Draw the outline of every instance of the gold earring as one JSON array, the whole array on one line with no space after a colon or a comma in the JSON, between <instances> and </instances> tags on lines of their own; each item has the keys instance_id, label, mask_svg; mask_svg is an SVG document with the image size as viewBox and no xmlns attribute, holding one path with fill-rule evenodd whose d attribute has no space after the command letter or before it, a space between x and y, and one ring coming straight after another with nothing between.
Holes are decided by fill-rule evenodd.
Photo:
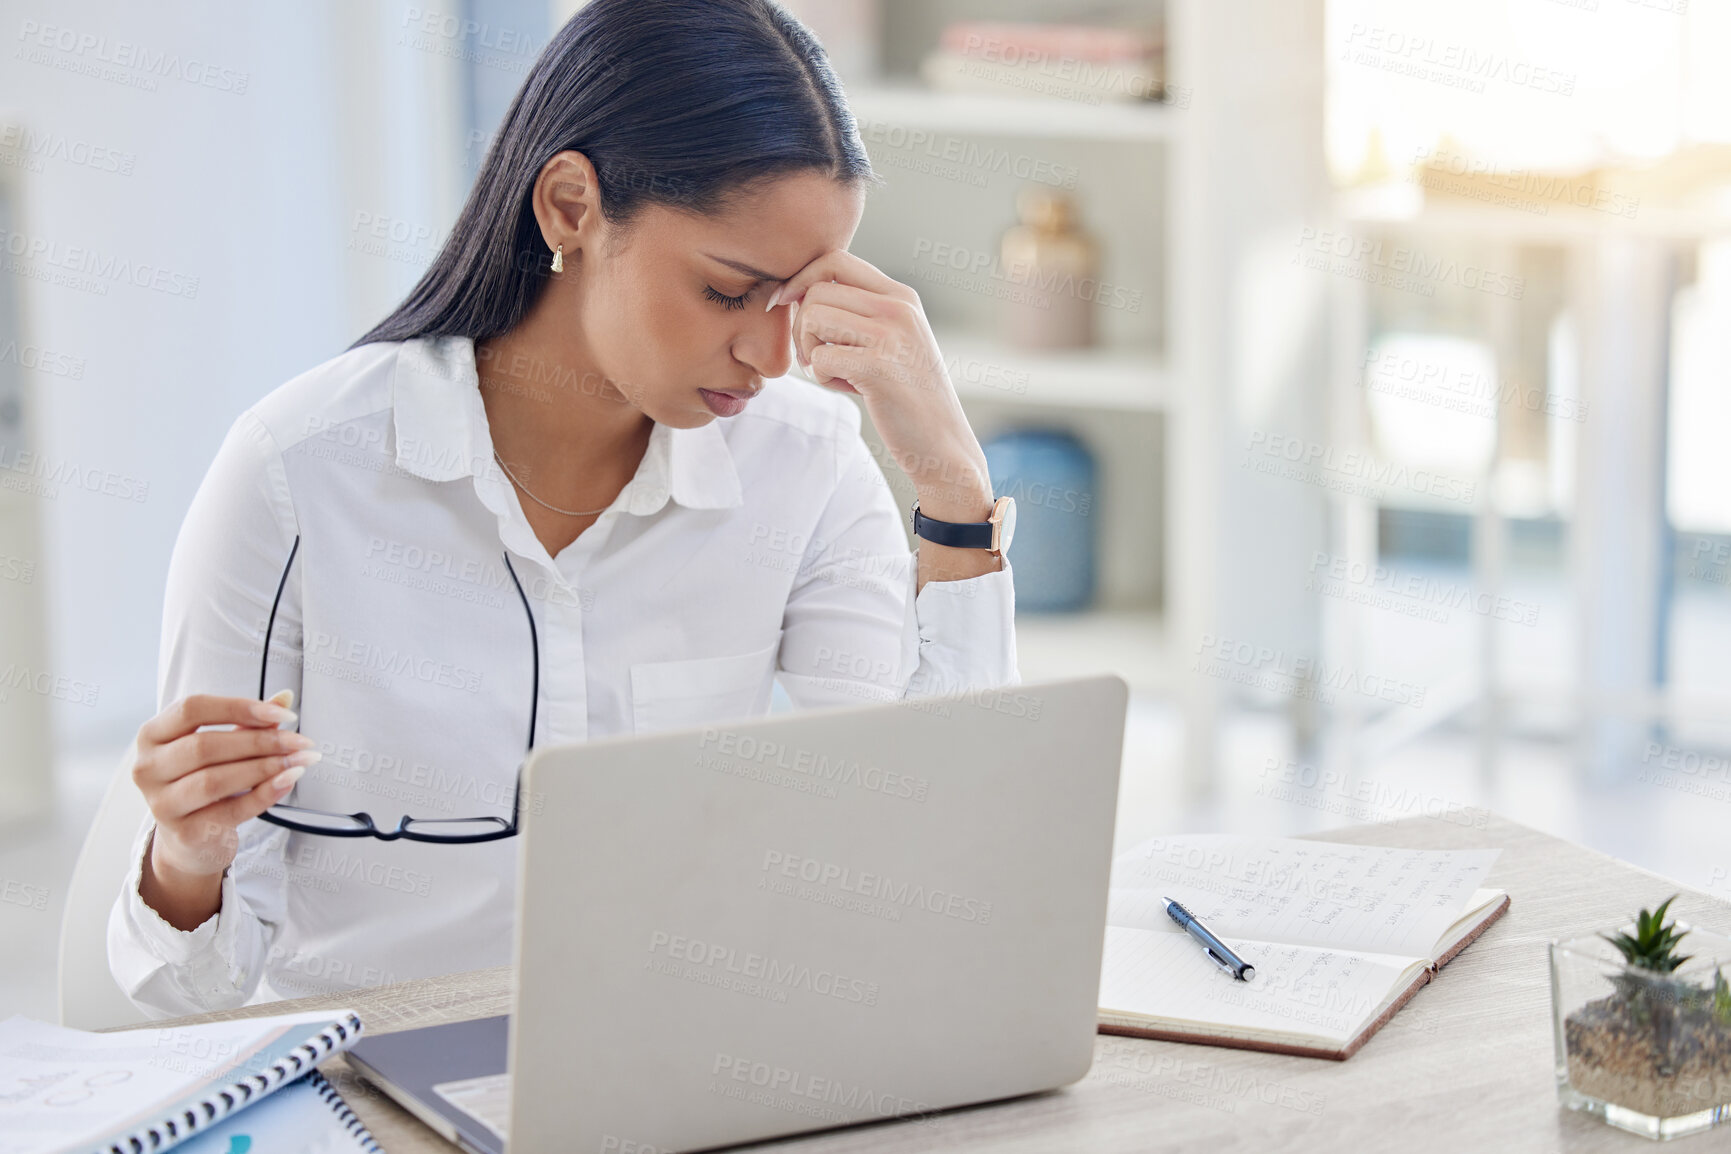
<instances>
[{"instance_id":1,"label":"gold earring","mask_svg":"<svg viewBox=\"0 0 1731 1154\"><path fill-rule=\"evenodd\" d=\"M563 272L562 243L556 247L556 250L551 262L551 271L556 273Z\"/></svg>"}]
</instances>

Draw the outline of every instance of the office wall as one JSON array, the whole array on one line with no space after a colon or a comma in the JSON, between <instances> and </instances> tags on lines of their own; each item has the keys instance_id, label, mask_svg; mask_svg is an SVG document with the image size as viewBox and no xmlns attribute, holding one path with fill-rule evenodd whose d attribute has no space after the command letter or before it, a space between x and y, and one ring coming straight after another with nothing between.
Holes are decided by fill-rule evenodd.
<instances>
[{"instance_id":1,"label":"office wall","mask_svg":"<svg viewBox=\"0 0 1731 1154\"><path fill-rule=\"evenodd\" d=\"M277 384L339 352L408 288L454 216L463 187L454 74L463 46L422 5L342 0L293 4L0 0L0 110L13 123L22 211L5 239L6 272L21 292L27 347L53 354L24 372L38 457L35 467L73 482L38 486L43 535L35 582L47 592L50 673L97 691L49 696L57 741L64 749L123 742L153 710L163 579L178 526L216 446L237 414Z\"/></svg>"}]
</instances>

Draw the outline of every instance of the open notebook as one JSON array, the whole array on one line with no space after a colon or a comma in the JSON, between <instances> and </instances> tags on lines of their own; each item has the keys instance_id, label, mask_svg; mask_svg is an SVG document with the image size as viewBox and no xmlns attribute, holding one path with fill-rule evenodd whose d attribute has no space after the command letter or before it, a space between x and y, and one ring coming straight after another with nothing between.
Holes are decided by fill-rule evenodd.
<instances>
[{"instance_id":1,"label":"open notebook","mask_svg":"<svg viewBox=\"0 0 1731 1154\"><path fill-rule=\"evenodd\" d=\"M1353 1054L1427 981L1508 907L1507 893L1480 887L1499 850L1437 851L1358 846L1314 841L1201 835L1151 839L1114 861L1099 1004L1100 1031L1345 1060ZM1165 913L1164 896L1179 901L1256 969L1252 981L1239 982L1217 967Z\"/></svg>"}]
</instances>

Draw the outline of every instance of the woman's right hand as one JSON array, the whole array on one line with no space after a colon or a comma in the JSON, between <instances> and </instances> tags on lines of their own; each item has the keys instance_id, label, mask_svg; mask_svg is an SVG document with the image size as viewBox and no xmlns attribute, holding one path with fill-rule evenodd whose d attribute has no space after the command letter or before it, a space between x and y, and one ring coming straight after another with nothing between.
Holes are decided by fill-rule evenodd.
<instances>
[{"instance_id":1,"label":"woman's right hand","mask_svg":"<svg viewBox=\"0 0 1731 1154\"><path fill-rule=\"evenodd\" d=\"M183 931L195 928L220 909L221 879L239 849L238 826L283 799L308 766L321 759L310 738L278 726L296 719L286 706L293 696L287 691L268 701L197 694L177 701L139 729L133 778L150 808L156 827L141 879L140 897L168 921ZM231 730L200 730L213 725L233 725Z\"/></svg>"}]
</instances>

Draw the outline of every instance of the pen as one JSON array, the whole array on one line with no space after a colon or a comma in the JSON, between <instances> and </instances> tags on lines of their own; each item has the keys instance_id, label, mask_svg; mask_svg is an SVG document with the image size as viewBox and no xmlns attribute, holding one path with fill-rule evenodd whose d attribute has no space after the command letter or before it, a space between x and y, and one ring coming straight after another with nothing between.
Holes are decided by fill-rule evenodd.
<instances>
[{"instance_id":1,"label":"pen","mask_svg":"<svg viewBox=\"0 0 1731 1154\"><path fill-rule=\"evenodd\" d=\"M1241 981L1249 981L1254 973L1254 967L1238 956L1179 903L1169 898L1163 898L1168 915L1187 933L1203 946L1206 952L1215 963Z\"/></svg>"}]
</instances>

